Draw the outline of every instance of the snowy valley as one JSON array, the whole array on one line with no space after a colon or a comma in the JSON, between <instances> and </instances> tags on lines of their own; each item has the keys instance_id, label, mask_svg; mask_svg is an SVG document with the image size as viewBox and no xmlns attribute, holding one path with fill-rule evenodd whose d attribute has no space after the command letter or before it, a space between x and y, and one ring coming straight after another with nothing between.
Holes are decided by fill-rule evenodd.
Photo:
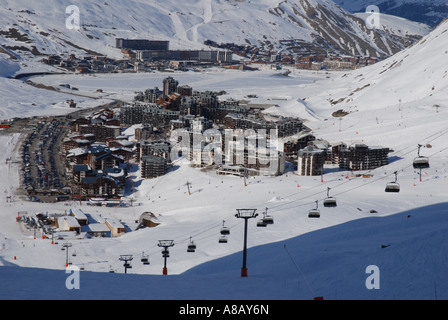
<instances>
[{"instance_id":1,"label":"snowy valley","mask_svg":"<svg viewBox=\"0 0 448 320\"><path fill-rule=\"evenodd\" d=\"M23 134L0 132L0 175L4 178L0 188L2 207L0 218L0 299L92 299L197 300L311 300L319 296L329 300L448 300L448 206L446 185L448 181L448 64L448 21L443 22L432 31L426 26L405 21L401 24L424 38L409 47L392 42L382 33L370 36L352 16L335 22L349 38L334 41L346 49L360 45L359 51L371 50L389 57L373 65L355 70L333 71L301 70L288 65L279 71L261 63L256 71L241 71L212 67L198 71L107 74L82 74L72 73L34 76L31 81L46 87L57 87L62 83L78 88L75 94L72 90L51 91L33 87L21 80L7 78L21 73L57 71L23 52L17 59L0 52L0 118L64 115L70 112L64 101L75 98L80 111L117 101L132 102L137 92L156 87L168 76L199 91L225 91L220 99L250 100L253 104L276 104L262 114L301 118L315 136L331 143L363 144L390 148L389 164L372 170L350 171L326 164L323 176L298 176L295 163L287 163L283 175L242 177L217 175L215 171L192 167L190 161L181 158L165 176L144 180L135 165L129 175L125 196L134 203L130 208L91 206L85 201L71 201L52 204L28 201L15 194L20 185L20 144ZM83 48L118 58L123 54L113 46L114 37L159 35L170 39L174 46L197 48L218 33L222 42L256 41L275 42L287 38L311 41L326 31L313 29L301 15L307 5L336 6L330 1L252 1L191 1L180 11L174 2L132 1L132 7L109 2L101 5L81 1L80 7L88 8L90 24L74 35L55 23L62 12L38 5L27 13L21 12L26 6L20 1L1 1L0 18L5 25L17 23L21 34L29 27L33 40L25 46L49 53L83 52ZM79 209L88 214L121 221L132 231L115 238L89 238L84 234L60 233L61 239L43 238L16 221L19 212L58 214ZM249 220L247 261L248 277L240 277L245 223L234 215L242 208L258 210L259 218ZM81 268L80 290L67 290L66 258L74 266ZM320 206L320 219L309 218L309 211L327 198L328 187L338 206L330 208ZM144 212L153 212L160 225L136 230L137 222ZM167 261L168 275L162 275L164 264L159 240L174 240ZM422 146L420 153L429 159L430 167L419 172L412 165L418 151L418 144ZM369 266L376 266L380 272L378 288L369 288ZM257 221L266 209L275 222L264 228L257 227ZM235 17L237 9L247 12L257 9L258 22L250 22L245 14ZM401 188L399 193L386 193L385 186L396 178ZM133 255L132 268L125 272L120 255ZM230 231L227 243L219 243L223 220ZM384 19L392 31L403 32L396 24L400 18ZM1 38L3 48L17 44L18 39ZM135 125L122 131L131 141L135 136ZM148 5L154 13L151 19L142 19ZM49 1L54 8L65 7L66 1ZM191 239L197 246L195 252L186 252ZM69 251L61 250L68 241L71 245ZM148 257L151 264L144 264L141 257ZM229 22L244 19L240 26ZM347 14L337 7L334 14ZM325 15L323 8L316 16Z\"/></svg>"}]
</instances>

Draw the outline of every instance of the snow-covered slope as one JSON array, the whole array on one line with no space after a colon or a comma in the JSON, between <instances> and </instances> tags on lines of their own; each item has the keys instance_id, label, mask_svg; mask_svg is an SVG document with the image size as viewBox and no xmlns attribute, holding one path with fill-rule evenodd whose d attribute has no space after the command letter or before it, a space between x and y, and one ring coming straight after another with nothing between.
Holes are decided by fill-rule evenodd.
<instances>
[{"instance_id":1,"label":"snow-covered slope","mask_svg":"<svg viewBox=\"0 0 448 320\"><path fill-rule=\"evenodd\" d=\"M318 96L311 97L306 101L316 101L316 108L318 104L330 111L339 108L348 111L363 111L394 106L398 107L400 103L404 105L412 103L416 108L440 103L443 109L446 104L448 81L448 68L445 64L448 60L448 52L445 45L448 40L448 21L446 21L426 37L413 46L375 65L342 75L338 78L330 80L326 86L327 91Z\"/></svg>"},{"instance_id":2,"label":"snow-covered slope","mask_svg":"<svg viewBox=\"0 0 448 320\"><path fill-rule=\"evenodd\" d=\"M363 20L348 14L330 0L294 0L281 2L277 0L247 1L196 0L185 2L180 7L178 1L133 0L124 2L120 1L111 1L99 3L82 0L75 1L51 0L35 2L2 0L0 8L0 38L3 46L14 49L21 57L31 57L48 54L96 52L114 57L122 57L121 53L115 47L115 38L146 38L171 40L171 48L202 48L204 40L212 40L221 43L251 44L268 48L280 48L279 40L296 40L299 46L310 46L316 49L335 51L352 54L380 56L391 55L408 45L414 39L407 37L397 37L380 30L368 30ZM81 30L70 30L66 28L66 21L69 16L65 10L68 5L77 5L80 11Z\"/></svg>"},{"instance_id":3,"label":"snow-covered slope","mask_svg":"<svg viewBox=\"0 0 448 320\"><path fill-rule=\"evenodd\" d=\"M385 13L398 16L433 26L435 26L448 16L448 8L446 0L392 0L394 1L386 0L333 0L338 4L348 11L353 13L358 12L365 12L368 5L377 5L382 13Z\"/></svg>"},{"instance_id":4,"label":"snow-covered slope","mask_svg":"<svg viewBox=\"0 0 448 320\"><path fill-rule=\"evenodd\" d=\"M20 66L16 63L12 61L5 55L0 53L0 77L9 77L13 75L18 71L20 70Z\"/></svg>"},{"instance_id":5,"label":"snow-covered slope","mask_svg":"<svg viewBox=\"0 0 448 320\"><path fill-rule=\"evenodd\" d=\"M0 268L1 281L0 300L46 300L71 299L94 300L108 299L167 300L259 300L312 300L314 296L321 296L328 300L417 300L448 300L448 285L446 273L448 252L447 223L447 203L420 208L385 218L368 218L317 231L281 242L255 247L248 250L249 277L244 279L239 277L242 255L239 253L204 264L179 275L164 276L125 274L121 271L117 274L80 272L80 290L68 290L65 286L68 275L62 270L49 270L14 267L12 263ZM372 264L379 268L378 289L367 290L365 283L370 274L365 271ZM271 306L270 313L278 316L280 311ZM177 314L179 310L170 308L167 313ZM180 254L173 249L173 256Z\"/></svg>"}]
</instances>

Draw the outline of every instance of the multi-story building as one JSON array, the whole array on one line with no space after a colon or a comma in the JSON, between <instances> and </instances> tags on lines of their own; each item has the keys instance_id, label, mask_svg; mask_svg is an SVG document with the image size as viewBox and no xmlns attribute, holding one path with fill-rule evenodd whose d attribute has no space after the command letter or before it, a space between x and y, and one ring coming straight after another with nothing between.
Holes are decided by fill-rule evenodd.
<instances>
[{"instance_id":1,"label":"multi-story building","mask_svg":"<svg viewBox=\"0 0 448 320\"><path fill-rule=\"evenodd\" d=\"M297 174L301 176L313 176L322 175L324 171L324 166L326 158L326 150L317 149L312 146L308 146L303 149L299 150L298 155L298 159Z\"/></svg>"},{"instance_id":2,"label":"multi-story building","mask_svg":"<svg viewBox=\"0 0 448 320\"><path fill-rule=\"evenodd\" d=\"M345 170L350 170L354 171L361 170L372 170L377 168L388 164L388 155L391 149L380 147L368 147L367 145L360 143L351 146L347 148L342 148L339 152L339 165L340 169Z\"/></svg>"},{"instance_id":3,"label":"multi-story building","mask_svg":"<svg viewBox=\"0 0 448 320\"><path fill-rule=\"evenodd\" d=\"M167 166L167 161L165 158L157 156L150 155L148 156L144 156L142 157L140 162L141 174L142 178L147 179L157 178L166 174Z\"/></svg>"},{"instance_id":4,"label":"multi-story building","mask_svg":"<svg viewBox=\"0 0 448 320\"><path fill-rule=\"evenodd\" d=\"M129 39L117 38L116 41L116 48L122 49L141 50L169 50L169 41L150 40L144 39Z\"/></svg>"}]
</instances>

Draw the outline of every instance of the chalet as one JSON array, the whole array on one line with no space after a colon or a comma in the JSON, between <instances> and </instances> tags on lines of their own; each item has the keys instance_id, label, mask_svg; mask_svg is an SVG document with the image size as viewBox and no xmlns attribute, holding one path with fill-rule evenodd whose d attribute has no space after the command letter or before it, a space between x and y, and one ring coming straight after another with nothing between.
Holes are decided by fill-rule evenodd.
<instances>
[{"instance_id":1,"label":"chalet","mask_svg":"<svg viewBox=\"0 0 448 320\"><path fill-rule=\"evenodd\" d=\"M72 149L67 152L66 159L71 162L75 164L86 164L88 160L89 154L88 150L84 148L75 148L77 149Z\"/></svg>"},{"instance_id":2,"label":"chalet","mask_svg":"<svg viewBox=\"0 0 448 320\"><path fill-rule=\"evenodd\" d=\"M92 143L92 141L86 139L78 138L69 138L65 139L62 145L64 152L66 152L72 149L81 148L88 148Z\"/></svg>"},{"instance_id":3,"label":"chalet","mask_svg":"<svg viewBox=\"0 0 448 320\"><path fill-rule=\"evenodd\" d=\"M74 216L63 216L56 219L55 218L56 226L60 231L73 231L79 233L81 232L81 227L79 223Z\"/></svg>"},{"instance_id":4,"label":"chalet","mask_svg":"<svg viewBox=\"0 0 448 320\"><path fill-rule=\"evenodd\" d=\"M84 118L78 118L78 119L71 121L69 125L70 127L71 132L78 132L80 131L79 128L80 125L86 125L90 124L90 119Z\"/></svg>"},{"instance_id":5,"label":"chalet","mask_svg":"<svg viewBox=\"0 0 448 320\"><path fill-rule=\"evenodd\" d=\"M74 217L78 222L80 226L84 226L88 224L88 219L85 213L80 209L73 209L75 210L70 210L70 216Z\"/></svg>"},{"instance_id":6,"label":"chalet","mask_svg":"<svg viewBox=\"0 0 448 320\"><path fill-rule=\"evenodd\" d=\"M106 220L105 218L105 225L109 228L111 235L111 237L117 237L123 235L126 231L125 232L125 227L120 221L115 219L111 219L107 218Z\"/></svg>"},{"instance_id":7,"label":"chalet","mask_svg":"<svg viewBox=\"0 0 448 320\"><path fill-rule=\"evenodd\" d=\"M106 146L99 144L93 144L89 150L87 159L87 163L91 168L105 170L105 168L115 167L119 167L124 162L124 158L122 156L118 155L112 153L110 148Z\"/></svg>"},{"instance_id":8,"label":"chalet","mask_svg":"<svg viewBox=\"0 0 448 320\"><path fill-rule=\"evenodd\" d=\"M140 217L138 221L139 223L139 227L137 228L147 227L152 228L157 227L161 223L158 219L153 213L149 212L144 212Z\"/></svg>"},{"instance_id":9,"label":"chalet","mask_svg":"<svg viewBox=\"0 0 448 320\"><path fill-rule=\"evenodd\" d=\"M134 153L132 149L123 147L113 147L111 148L110 149L111 153L116 156L123 159L124 161L128 161L134 158Z\"/></svg>"},{"instance_id":10,"label":"chalet","mask_svg":"<svg viewBox=\"0 0 448 320\"><path fill-rule=\"evenodd\" d=\"M108 138L114 138L120 135L121 133L121 127L119 126L113 126L97 124L96 125L86 124L82 124L84 125L79 125L79 132L82 134L91 134L95 135L97 141L101 142L105 142Z\"/></svg>"},{"instance_id":11,"label":"chalet","mask_svg":"<svg viewBox=\"0 0 448 320\"><path fill-rule=\"evenodd\" d=\"M111 235L111 231L109 227L104 223L92 223L91 225L90 223L86 229L87 234L94 237L107 237Z\"/></svg>"},{"instance_id":12,"label":"chalet","mask_svg":"<svg viewBox=\"0 0 448 320\"><path fill-rule=\"evenodd\" d=\"M124 186L122 185L116 180L104 174L98 173L97 175L81 179L80 187L82 196L95 197L113 197L122 196L122 190Z\"/></svg>"}]
</instances>

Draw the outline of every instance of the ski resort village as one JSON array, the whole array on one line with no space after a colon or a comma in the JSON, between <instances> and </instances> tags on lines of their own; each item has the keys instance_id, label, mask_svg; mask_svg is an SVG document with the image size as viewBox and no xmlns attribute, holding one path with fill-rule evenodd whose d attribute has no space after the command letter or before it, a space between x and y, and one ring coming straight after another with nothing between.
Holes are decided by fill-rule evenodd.
<instances>
[{"instance_id":1,"label":"ski resort village","mask_svg":"<svg viewBox=\"0 0 448 320\"><path fill-rule=\"evenodd\" d=\"M0 177L0 299L37 300L224 300L233 302L201 310L198 303L172 308L173 315L273 315L276 310L268 301L327 300L444 300L448 298L448 139L448 69L447 65L448 21L430 11L438 2L421 11L420 21L412 21L386 6L369 10L354 11L354 1L304 0L221 1L196 0L181 5L173 1L137 1L96 4L82 0L72 4L44 1L34 4L23 1L3 1L0 10ZM237 301L264 301L242 306ZM396 1L404 8L410 1Z\"/></svg>"}]
</instances>

